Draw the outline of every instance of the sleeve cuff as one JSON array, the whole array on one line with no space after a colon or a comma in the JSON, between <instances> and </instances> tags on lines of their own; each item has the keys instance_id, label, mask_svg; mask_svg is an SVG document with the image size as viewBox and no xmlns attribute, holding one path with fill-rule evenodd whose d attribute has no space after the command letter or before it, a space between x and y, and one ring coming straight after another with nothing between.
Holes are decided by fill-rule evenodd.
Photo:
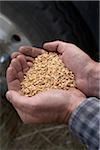
<instances>
[{"instance_id":1,"label":"sleeve cuff","mask_svg":"<svg viewBox=\"0 0 100 150\"><path fill-rule=\"evenodd\" d=\"M94 150L98 147L99 139L98 130L99 132L99 102L97 98L93 97L89 98L88 98L81 103L75 110L72 114L69 121L69 125L68 123L70 129L75 135L79 137L79 139L89 147L93 147L94 149Z\"/></svg>"}]
</instances>

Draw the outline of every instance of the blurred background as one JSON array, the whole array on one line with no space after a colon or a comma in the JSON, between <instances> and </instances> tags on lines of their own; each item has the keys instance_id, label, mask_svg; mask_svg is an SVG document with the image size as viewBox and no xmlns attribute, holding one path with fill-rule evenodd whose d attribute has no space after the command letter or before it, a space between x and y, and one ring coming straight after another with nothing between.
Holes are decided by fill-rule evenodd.
<instances>
[{"instance_id":1,"label":"blurred background","mask_svg":"<svg viewBox=\"0 0 100 150\"><path fill-rule=\"evenodd\" d=\"M5 95L7 89L6 78L6 70L10 62L10 57L11 53L18 50L21 45L30 45L38 47L41 47L43 43L47 41L60 40L73 43L80 47L82 49L96 61L99 61L99 1L42 1L38 2L26 1L0 1L0 136L1 134L0 141L0 150L86 150L86 146L81 144L76 137L72 136L68 129L67 125L50 124L42 125L44 124L38 125L25 125L22 123L12 105L6 100Z\"/></svg>"}]
</instances>

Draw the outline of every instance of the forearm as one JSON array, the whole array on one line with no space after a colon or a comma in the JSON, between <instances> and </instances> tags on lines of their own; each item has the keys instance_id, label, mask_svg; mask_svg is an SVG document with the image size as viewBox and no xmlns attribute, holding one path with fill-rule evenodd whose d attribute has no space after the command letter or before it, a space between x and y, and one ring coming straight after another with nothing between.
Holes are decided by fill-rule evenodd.
<instances>
[{"instance_id":1,"label":"forearm","mask_svg":"<svg viewBox=\"0 0 100 150\"><path fill-rule=\"evenodd\" d=\"M100 97L99 89L100 75L100 63L94 62L93 63L92 68L90 70L88 74L87 82L89 91L89 96L93 96Z\"/></svg>"},{"instance_id":2,"label":"forearm","mask_svg":"<svg viewBox=\"0 0 100 150\"><path fill-rule=\"evenodd\" d=\"M80 140L88 146L88 150L89 149L97 150L99 147L99 117L100 119L99 112L99 103L98 99L97 99L93 97L94 98L89 98L81 103L72 114L69 121L69 128L71 129L72 133L78 136Z\"/></svg>"}]
</instances>

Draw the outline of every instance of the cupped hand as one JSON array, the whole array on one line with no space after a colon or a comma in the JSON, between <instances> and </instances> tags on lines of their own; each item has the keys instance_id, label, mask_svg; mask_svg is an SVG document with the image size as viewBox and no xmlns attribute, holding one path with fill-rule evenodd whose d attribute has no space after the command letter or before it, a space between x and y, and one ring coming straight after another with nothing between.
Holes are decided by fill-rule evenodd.
<instances>
[{"instance_id":1,"label":"cupped hand","mask_svg":"<svg viewBox=\"0 0 100 150\"><path fill-rule=\"evenodd\" d=\"M8 90L11 90L20 91L20 83L24 78L24 74L29 68L26 61L25 57L22 55L18 56L18 57L13 59L11 62L10 66L8 67L7 72L6 79L7 77Z\"/></svg>"},{"instance_id":2,"label":"cupped hand","mask_svg":"<svg viewBox=\"0 0 100 150\"><path fill-rule=\"evenodd\" d=\"M75 75L76 82L78 89L79 89L83 92L88 96L92 96L92 94L93 94L89 84L89 78L91 75L91 71L92 73L93 68L95 68L96 64L96 62L95 62L85 53L79 48L73 44L69 43L67 43L59 41L55 41L53 42L45 43L43 46L44 49L48 51L57 52L59 53L59 57L61 58L66 67L67 67L71 70L72 70Z\"/></svg>"},{"instance_id":3,"label":"cupped hand","mask_svg":"<svg viewBox=\"0 0 100 150\"><path fill-rule=\"evenodd\" d=\"M29 97L21 95L20 90L21 90L20 83L23 80L24 74L29 68L29 59L31 63L31 61L29 57L33 58L40 54L44 52L44 50L41 50L30 47L26 48L27 47L24 47L20 49L20 52L13 54L13 58L9 67L7 71L7 76L8 90L9 90L6 95L8 100L10 101L18 113L20 117L24 123L48 123L52 122L67 123L72 113L85 99L85 95L78 90L76 89L71 89L67 91L61 90L52 90L44 92L42 92L32 97ZM27 54L25 56L21 54L23 51L23 54Z\"/></svg>"},{"instance_id":4,"label":"cupped hand","mask_svg":"<svg viewBox=\"0 0 100 150\"><path fill-rule=\"evenodd\" d=\"M20 82L24 79L24 75L26 71L28 71L31 66L32 66L34 58L41 54L45 52L43 49L40 49L29 46L23 46L25 47L21 47L20 50L21 51L27 55L23 55L22 53L18 52L16 52L12 53L11 59L12 58L10 65L7 70L7 74L6 79L7 77L8 90L11 90L20 91Z\"/></svg>"},{"instance_id":5,"label":"cupped hand","mask_svg":"<svg viewBox=\"0 0 100 150\"><path fill-rule=\"evenodd\" d=\"M59 90L52 90L44 92L42 92L32 97L29 97L23 96L19 93L14 91L8 91L6 95L8 100L10 101L18 113L21 119L24 123L56 123L54 122L61 123L68 123L70 117L72 113L85 99L85 95L78 90L76 89L71 89L67 91Z\"/></svg>"}]
</instances>

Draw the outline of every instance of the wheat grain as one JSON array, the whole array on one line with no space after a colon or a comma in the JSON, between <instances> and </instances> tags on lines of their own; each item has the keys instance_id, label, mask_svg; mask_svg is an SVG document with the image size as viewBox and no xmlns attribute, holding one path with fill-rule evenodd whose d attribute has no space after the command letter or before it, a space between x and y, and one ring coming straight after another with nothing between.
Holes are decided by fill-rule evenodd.
<instances>
[{"instance_id":1,"label":"wheat grain","mask_svg":"<svg viewBox=\"0 0 100 150\"><path fill-rule=\"evenodd\" d=\"M24 79L21 83L21 91L24 95L28 96L32 96L39 93L40 92L46 91L50 89L60 89L67 90L72 87L75 87L75 77L72 71L65 67L65 66L57 54L55 53L50 52L50 53L45 52L45 53L40 55L36 58L35 59L33 65L26 73L24 77Z\"/></svg>"}]
</instances>

